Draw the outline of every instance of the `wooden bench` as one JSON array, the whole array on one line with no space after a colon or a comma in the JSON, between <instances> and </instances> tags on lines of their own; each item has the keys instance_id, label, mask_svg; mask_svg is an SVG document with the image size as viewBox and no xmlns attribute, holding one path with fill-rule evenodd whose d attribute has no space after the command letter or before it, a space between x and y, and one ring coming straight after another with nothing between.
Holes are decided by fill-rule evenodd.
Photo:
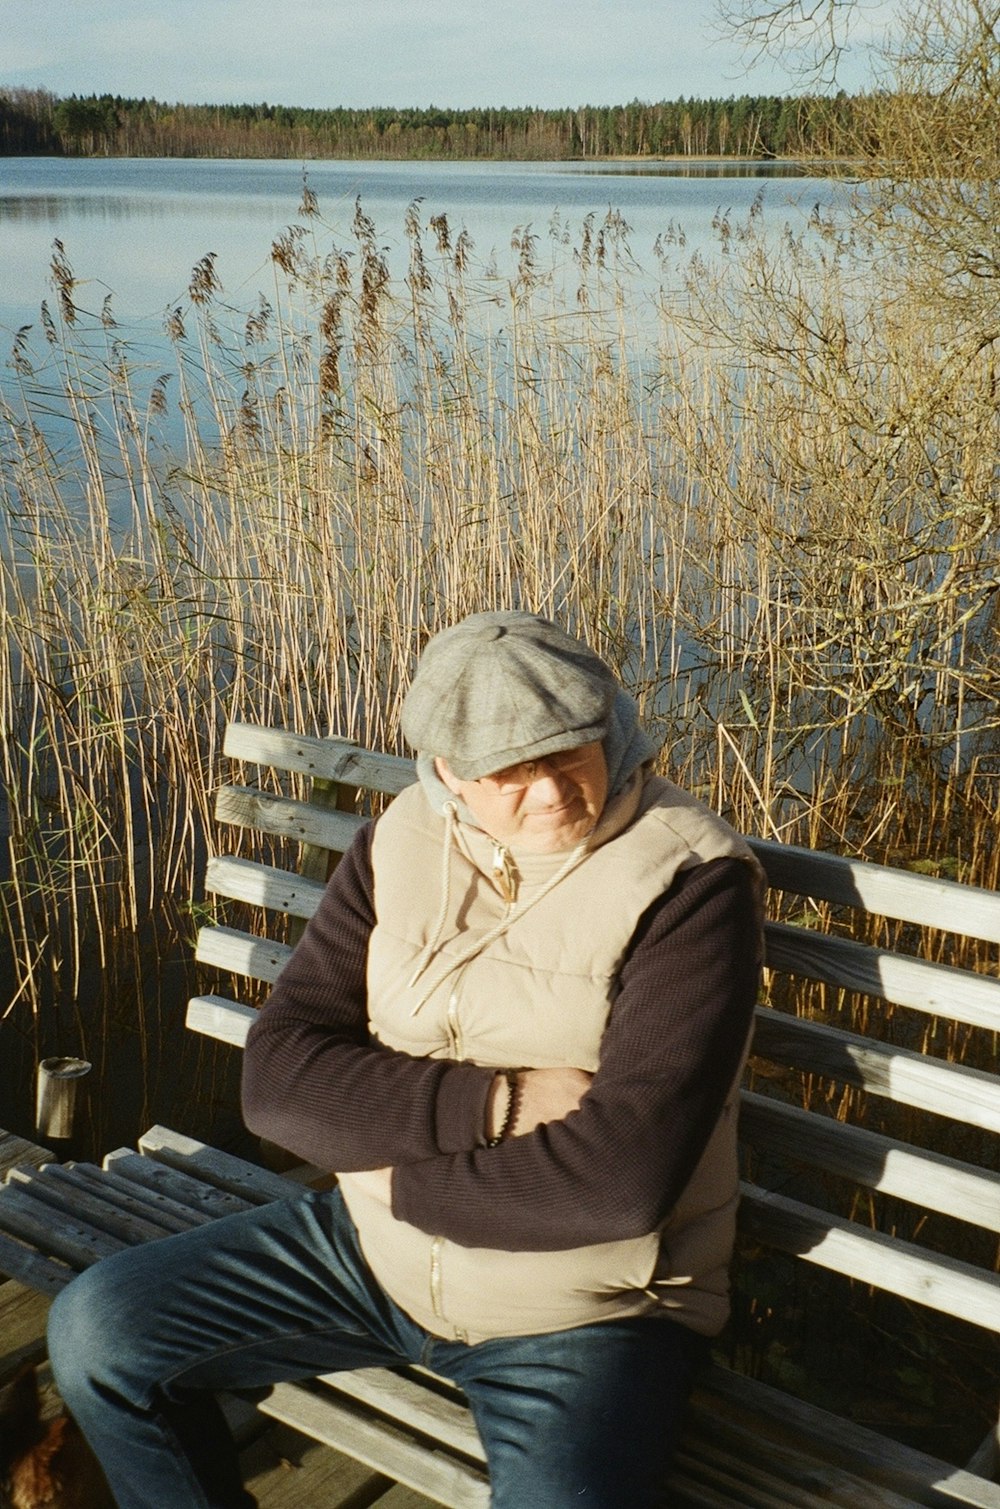
<instances>
[{"instance_id":1,"label":"wooden bench","mask_svg":"<svg viewBox=\"0 0 1000 1509\"><path fill-rule=\"evenodd\" d=\"M775 1311L775 1300L754 1298L754 1282L773 1291L779 1264L835 1271L846 1331L887 1295L992 1335L1000 1331L1000 1283L995 1268L1000 1216L1000 1082L987 1051L1000 1040L999 896L991 892L828 854L753 840L772 887L765 982L741 1123L746 1155L738 1297L744 1319ZM256 857L214 857L205 884L225 918L201 930L196 957L219 978L273 982L320 897L329 867L376 805L414 780L413 763L334 741L233 724L224 752L254 770L255 784L226 785L217 795L218 820L245 830ZM995 1429L962 1469L728 1367L712 1364L698 1389L666 1503L681 1506L928 1506L1000 1509L998 1433ZM42 1290L55 1293L76 1270L127 1243L143 1241L254 1202L287 1198L304 1172L282 1175L156 1126L132 1149L112 1152L101 1169L85 1165L18 1168L0 1192L0 1269ZM420 1370L372 1370L276 1387L258 1408L444 1505L486 1505L488 1488L478 1436L459 1394ZM240 1047L255 1009L221 988L190 1001L188 1026ZM978 1067L952 1063L937 1045L950 1035L979 1045ZM986 940L973 959L969 940Z\"/></svg>"}]
</instances>

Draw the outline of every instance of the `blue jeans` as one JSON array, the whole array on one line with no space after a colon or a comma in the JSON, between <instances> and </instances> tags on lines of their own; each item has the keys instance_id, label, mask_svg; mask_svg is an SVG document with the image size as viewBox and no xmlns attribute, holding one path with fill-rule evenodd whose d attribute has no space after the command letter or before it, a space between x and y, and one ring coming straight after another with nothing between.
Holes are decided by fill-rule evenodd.
<instances>
[{"instance_id":1,"label":"blue jeans","mask_svg":"<svg viewBox=\"0 0 1000 1509\"><path fill-rule=\"evenodd\" d=\"M56 1300L49 1319L49 1353L59 1390L102 1463L119 1509L251 1509L255 1501L242 1485L234 1446L212 1393L368 1366L421 1363L460 1386L467 1396L487 1455L493 1509L559 1509L584 1502L588 1509L636 1509L657 1501L692 1378L706 1348L704 1339L660 1317L615 1321L536 1336L507 1338L470 1345L435 1338L413 1322L376 1284L359 1249L356 1233L337 1190L277 1202L122 1252L87 1269Z\"/></svg>"}]
</instances>

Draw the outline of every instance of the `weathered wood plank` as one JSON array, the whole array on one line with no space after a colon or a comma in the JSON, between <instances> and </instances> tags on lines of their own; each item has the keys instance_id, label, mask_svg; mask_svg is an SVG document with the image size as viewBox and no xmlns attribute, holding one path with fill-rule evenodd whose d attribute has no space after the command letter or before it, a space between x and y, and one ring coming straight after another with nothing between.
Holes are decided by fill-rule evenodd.
<instances>
[{"instance_id":1,"label":"weathered wood plank","mask_svg":"<svg viewBox=\"0 0 1000 1509\"><path fill-rule=\"evenodd\" d=\"M1000 1333L1000 1279L983 1270L880 1233L776 1193L745 1183L741 1183L740 1226L757 1240L890 1293Z\"/></svg>"},{"instance_id":2,"label":"weathered wood plank","mask_svg":"<svg viewBox=\"0 0 1000 1509\"><path fill-rule=\"evenodd\" d=\"M190 1029L240 1048L244 1046L249 1028L257 1013L255 1008L214 995L192 997L187 1004L186 1026Z\"/></svg>"},{"instance_id":3,"label":"weathered wood plank","mask_svg":"<svg viewBox=\"0 0 1000 1509\"><path fill-rule=\"evenodd\" d=\"M765 868L770 886L800 895L861 908L879 916L906 921L991 942L1000 942L1000 897L996 892L954 881L937 879L838 855L750 837L748 842Z\"/></svg>"},{"instance_id":4,"label":"weathered wood plank","mask_svg":"<svg viewBox=\"0 0 1000 1509\"><path fill-rule=\"evenodd\" d=\"M219 926L209 926L200 928L197 938L195 953L196 960L228 973L234 973L272 984L292 954L291 946L258 937L235 929Z\"/></svg>"},{"instance_id":5,"label":"weathered wood plank","mask_svg":"<svg viewBox=\"0 0 1000 1509\"><path fill-rule=\"evenodd\" d=\"M0 1273L29 1287L51 1298L58 1294L75 1275L78 1269L41 1251L28 1240L21 1240L3 1229L0 1221Z\"/></svg>"},{"instance_id":6,"label":"weathered wood plank","mask_svg":"<svg viewBox=\"0 0 1000 1509\"><path fill-rule=\"evenodd\" d=\"M0 1180L13 1168L28 1165L41 1166L46 1163L52 1162L55 1156L49 1149L24 1139L17 1135L0 1129Z\"/></svg>"},{"instance_id":7,"label":"weathered wood plank","mask_svg":"<svg viewBox=\"0 0 1000 1509\"><path fill-rule=\"evenodd\" d=\"M216 793L215 814L217 821L235 826L252 828L260 832L341 853L347 849L355 836L370 820L357 814L321 807L252 788L224 786Z\"/></svg>"},{"instance_id":8,"label":"weathered wood plank","mask_svg":"<svg viewBox=\"0 0 1000 1509\"><path fill-rule=\"evenodd\" d=\"M360 1408L325 1391L321 1393L297 1384L278 1384L259 1405L261 1411L339 1449L347 1450L354 1456L451 1509L485 1509L489 1502L489 1487L483 1472L470 1464L464 1464L407 1436L402 1430L382 1420L375 1421Z\"/></svg>"},{"instance_id":9,"label":"weathered wood plank","mask_svg":"<svg viewBox=\"0 0 1000 1509\"><path fill-rule=\"evenodd\" d=\"M752 1380L721 1366L711 1365L700 1376L693 1398L695 1412L710 1421L723 1418L752 1426L756 1434L779 1443L807 1442L812 1455L868 1477L874 1484L912 1495L917 1502L938 1509L952 1509L959 1504L972 1509L1000 1509L1000 1486L892 1440L864 1426L842 1418L756 1380Z\"/></svg>"},{"instance_id":10,"label":"weathered wood plank","mask_svg":"<svg viewBox=\"0 0 1000 1509\"><path fill-rule=\"evenodd\" d=\"M182 1163L174 1166L128 1149L120 1149L105 1156L104 1165L136 1188L137 1194L164 1198L179 1210L188 1214L190 1225L200 1224L205 1218L214 1219L251 1208L261 1202L217 1186L204 1177L198 1177L195 1168L187 1172ZM153 1128L148 1135L155 1144L157 1132L164 1129Z\"/></svg>"},{"instance_id":11,"label":"weathered wood plank","mask_svg":"<svg viewBox=\"0 0 1000 1509\"><path fill-rule=\"evenodd\" d=\"M374 1474L369 1467L306 1437L286 1425L269 1422L265 1430L257 1435L240 1453L240 1464L244 1482L260 1509L368 1509L377 1503L379 1509L390 1509L384 1494L393 1484L385 1475Z\"/></svg>"},{"instance_id":12,"label":"weathered wood plank","mask_svg":"<svg viewBox=\"0 0 1000 1509\"><path fill-rule=\"evenodd\" d=\"M277 1174L157 1124L139 1138L139 1149L143 1155L186 1173L257 1205L302 1194L301 1187Z\"/></svg>"},{"instance_id":13,"label":"weathered wood plank","mask_svg":"<svg viewBox=\"0 0 1000 1509\"><path fill-rule=\"evenodd\" d=\"M867 994L941 1018L1000 1032L1000 980L963 969L938 964L798 926L769 922L765 929L767 966L850 990Z\"/></svg>"},{"instance_id":14,"label":"weathered wood plank","mask_svg":"<svg viewBox=\"0 0 1000 1509\"><path fill-rule=\"evenodd\" d=\"M41 1362L45 1354L45 1334L49 1303L49 1296L13 1280L0 1278L0 1388L10 1381L24 1364Z\"/></svg>"},{"instance_id":15,"label":"weathered wood plank","mask_svg":"<svg viewBox=\"0 0 1000 1509\"><path fill-rule=\"evenodd\" d=\"M224 1211L217 1201L211 1210L204 1203L197 1208L173 1198L162 1188L126 1177L121 1166L129 1160L136 1165L150 1164L137 1153L125 1149L125 1159L116 1159L114 1155L107 1155L101 1168L91 1165L74 1165L73 1173L94 1191L114 1200L120 1208L127 1210L161 1228L165 1234L185 1230L217 1219Z\"/></svg>"},{"instance_id":16,"label":"weathered wood plank","mask_svg":"<svg viewBox=\"0 0 1000 1509\"><path fill-rule=\"evenodd\" d=\"M872 1484L839 1467L817 1461L809 1454L807 1441L795 1446L759 1441L753 1432L705 1419L700 1430L696 1427L685 1432L677 1457L678 1472L671 1482L677 1486L670 1502L685 1505L684 1480L710 1487L720 1494L727 1509L787 1509L791 1503L797 1509L916 1509L912 1498Z\"/></svg>"},{"instance_id":17,"label":"weathered wood plank","mask_svg":"<svg viewBox=\"0 0 1000 1509\"><path fill-rule=\"evenodd\" d=\"M119 1250L127 1244L69 1212L55 1220L49 1210L16 1185L8 1182L0 1192L0 1225L3 1231L34 1248L45 1257L54 1257L79 1270ZM19 1272L11 1275L23 1279L23 1273Z\"/></svg>"},{"instance_id":18,"label":"weathered wood plank","mask_svg":"<svg viewBox=\"0 0 1000 1509\"><path fill-rule=\"evenodd\" d=\"M786 1014L765 1006L757 1009L752 1052L767 1059L865 1089L870 1093L991 1131L1000 1131L1000 1080L996 1076Z\"/></svg>"},{"instance_id":19,"label":"weathered wood plank","mask_svg":"<svg viewBox=\"0 0 1000 1509\"><path fill-rule=\"evenodd\" d=\"M412 759L369 751L347 741L331 737L323 738L233 722L226 728L223 751L227 756L304 775L356 786L362 789L396 794L416 780L415 764Z\"/></svg>"},{"instance_id":20,"label":"weathered wood plank","mask_svg":"<svg viewBox=\"0 0 1000 1509\"><path fill-rule=\"evenodd\" d=\"M163 1220L148 1209L139 1211L135 1201L120 1196L110 1181L106 1179L95 1188L78 1169L57 1165L51 1165L42 1170L23 1169L12 1172L11 1182L28 1198L37 1202L39 1220L55 1223L80 1219L124 1245L131 1245L158 1237L183 1228L174 1222Z\"/></svg>"},{"instance_id":21,"label":"weathered wood plank","mask_svg":"<svg viewBox=\"0 0 1000 1509\"><path fill-rule=\"evenodd\" d=\"M740 1139L757 1149L851 1179L864 1186L1000 1233L1000 1174L982 1170L864 1129L744 1090L741 1101Z\"/></svg>"},{"instance_id":22,"label":"weathered wood plank","mask_svg":"<svg viewBox=\"0 0 1000 1509\"><path fill-rule=\"evenodd\" d=\"M396 1373L382 1368L367 1368L345 1373L324 1374L319 1380L335 1391L390 1415L407 1427L430 1437L474 1460L485 1463L485 1455L478 1432L467 1406L460 1398L438 1390L433 1380L422 1379L419 1374Z\"/></svg>"},{"instance_id":23,"label":"weathered wood plank","mask_svg":"<svg viewBox=\"0 0 1000 1509\"><path fill-rule=\"evenodd\" d=\"M324 893L325 886L322 882L305 878L292 872L234 857L223 856L210 859L206 867L205 888L209 893L307 920L313 915Z\"/></svg>"}]
</instances>

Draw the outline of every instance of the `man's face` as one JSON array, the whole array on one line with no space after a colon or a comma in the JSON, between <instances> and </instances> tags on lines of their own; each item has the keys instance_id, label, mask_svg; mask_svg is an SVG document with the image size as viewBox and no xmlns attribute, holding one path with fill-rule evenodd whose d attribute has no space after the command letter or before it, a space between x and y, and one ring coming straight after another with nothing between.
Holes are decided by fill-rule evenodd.
<instances>
[{"instance_id":1,"label":"man's face","mask_svg":"<svg viewBox=\"0 0 1000 1509\"><path fill-rule=\"evenodd\" d=\"M595 742L509 767L472 781L459 780L441 757L435 761L438 774L448 789L461 798L486 833L499 842L526 853L550 853L573 848L592 830L603 810L608 796L608 771L602 743Z\"/></svg>"}]
</instances>

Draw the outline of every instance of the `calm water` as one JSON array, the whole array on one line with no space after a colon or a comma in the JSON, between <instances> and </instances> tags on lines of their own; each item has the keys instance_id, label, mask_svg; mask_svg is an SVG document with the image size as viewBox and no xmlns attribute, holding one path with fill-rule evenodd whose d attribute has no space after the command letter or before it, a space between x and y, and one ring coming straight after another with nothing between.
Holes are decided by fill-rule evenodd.
<instances>
[{"instance_id":1,"label":"calm water","mask_svg":"<svg viewBox=\"0 0 1000 1509\"><path fill-rule=\"evenodd\" d=\"M59 238L81 287L76 292L80 307L98 312L110 292L117 318L135 332L159 330L164 309L184 301L191 268L212 251L227 297L242 308L273 287L269 256L272 239L296 219L302 192L303 165L294 162L0 158L0 338L38 320L41 301L52 296L49 268L53 242ZM376 224L392 270L401 270L405 259L403 220L407 206L418 199L424 224L433 215L446 214L454 232L466 227L482 266L494 256L501 271L511 260L510 241L513 228L530 225L544 247L554 215L576 230L590 211L600 218L612 207L632 226L631 246L640 264L652 264L654 240L671 229L683 229L689 251L710 239L712 219L721 208L739 217L763 190L766 215L779 224L831 199L835 189L831 181L805 177L789 165L379 163L341 161L307 163L308 184L318 197L321 215L346 246L356 197Z\"/></svg>"}]
</instances>

